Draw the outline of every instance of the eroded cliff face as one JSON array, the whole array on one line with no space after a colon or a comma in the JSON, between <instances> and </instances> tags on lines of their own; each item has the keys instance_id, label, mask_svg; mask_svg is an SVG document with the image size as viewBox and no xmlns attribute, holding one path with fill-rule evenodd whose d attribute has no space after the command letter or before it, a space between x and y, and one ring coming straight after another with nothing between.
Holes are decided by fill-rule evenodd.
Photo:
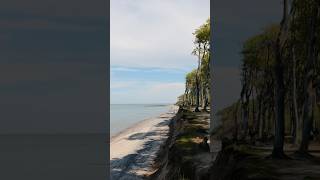
<instances>
[{"instance_id":1,"label":"eroded cliff face","mask_svg":"<svg viewBox=\"0 0 320 180\"><path fill-rule=\"evenodd\" d=\"M272 141L252 144L251 142L232 140L230 132L225 130L210 136L211 153L204 142L205 137L208 137L209 122L210 116L208 112L202 112L196 113L190 110L180 110L170 124L170 132L169 137L166 142L161 148L155 165L156 171L148 178L154 180L241 180L265 180L320 179L320 147L318 142L313 142L310 146L310 151L314 157L305 159L306 158L297 157L295 153L295 147L288 144L285 149L285 153L291 158L287 159L274 159L270 157L272 150Z\"/></svg>"},{"instance_id":2,"label":"eroded cliff face","mask_svg":"<svg viewBox=\"0 0 320 180\"><path fill-rule=\"evenodd\" d=\"M209 137L209 122L210 116L209 112L194 112L190 110L184 110L180 109L176 116L175 116L170 123L170 129L168 138L164 144L162 145L157 157L155 167L156 171L146 179L157 180L218 180L235 180L246 179L244 171L240 167L244 164L240 162L246 156L234 149L231 141L218 141L218 137L214 138L210 137L210 145L211 153L209 150L209 144L204 143L204 139Z\"/></svg>"},{"instance_id":3,"label":"eroded cliff face","mask_svg":"<svg viewBox=\"0 0 320 180\"><path fill-rule=\"evenodd\" d=\"M209 151L209 147L206 143L206 138L208 135L210 116L209 112L204 111L202 112L193 112L190 110L184 110L180 109L176 116L170 124L170 132L169 137L166 142L161 148L155 166L158 170L148 178L150 179L161 180L171 180L185 179L204 180L209 178L209 169L212 164L212 157Z\"/></svg>"},{"instance_id":4,"label":"eroded cliff face","mask_svg":"<svg viewBox=\"0 0 320 180\"><path fill-rule=\"evenodd\" d=\"M209 136L209 122L210 117L209 112L194 112L190 110L180 110L170 123L170 131L167 141L162 145L156 160L155 169L158 169L147 179L156 180L219 180L240 180L248 178L247 169L242 167L246 165L244 160L248 157L246 153L231 141L227 139L219 140L222 132L221 131L217 137L210 136L210 145L211 153L209 150L209 145L204 143L204 139Z\"/></svg>"},{"instance_id":5,"label":"eroded cliff face","mask_svg":"<svg viewBox=\"0 0 320 180\"><path fill-rule=\"evenodd\" d=\"M213 180L239 180L246 179L243 172L241 170L243 169L239 168L239 164L243 158L239 152L234 150L235 149L231 146L224 148L217 154L217 156L214 161L213 161L209 170L209 175L208 179Z\"/></svg>"}]
</instances>

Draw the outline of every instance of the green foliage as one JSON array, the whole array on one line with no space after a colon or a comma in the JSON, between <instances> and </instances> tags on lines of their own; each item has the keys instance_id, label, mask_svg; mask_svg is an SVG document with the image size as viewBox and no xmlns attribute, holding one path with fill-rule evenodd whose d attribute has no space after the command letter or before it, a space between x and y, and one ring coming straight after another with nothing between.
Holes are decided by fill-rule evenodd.
<instances>
[{"instance_id":1,"label":"green foliage","mask_svg":"<svg viewBox=\"0 0 320 180\"><path fill-rule=\"evenodd\" d=\"M243 48L242 55L243 53L243 64L254 68L263 69L263 67L261 67L266 65L266 61L268 61L268 65L272 65L274 64L274 60L273 47L275 46L277 35L279 32L279 26L277 25L272 25L265 29L262 33L252 37L245 41ZM269 52L269 57L268 55Z\"/></svg>"},{"instance_id":2,"label":"green foliage","mask_svg":"<svg viewBox=\"0 0 320 180\"><path fill-rule=\"evenodd\" d=\"M202 25L197 29L196 30L193 34L195 35L195 43L207 43L207 45L210 41L210 19L208 19L205 24Z\"/></svg>"},{"instance_id":3,"label":"green foliage","mask_svg":"<svg viewBox=\"0 0 320 180\"><path fill-rule=\"evenodd\" d=\"M261 33L251 37L244 42L242 52L242 75L241 73L242 88L240 100L241 102L241 111L238 112L241 119L240 127L245 135L248 127L261 137L264 132L271 134L274 133L274 122L277 109L276 96L280 91L284 93L284 121L286 133L294 135L301 132L302 126L301 122L305 120L304 112L318 111L314 102L310 103L307 98L315 95L320 98L320 60L319 54L320 50L320 2L317 0L293 0L290 13L281 25L271 25L264 29ZM228 108L221 112L225 119L234 118L228 114ZM276 86L280 80L284 82L284 88L278 89ZM319 118L311 117L318 122L313 128L320 128ZM281 67L281 74L277 73L279 69ZM312 86L312 90L307 88ZM320 99L316 98L319 103ZM308 107L307 111L304 107Z\"/></svg>"},{"instance_id":4,"label":"green foliage","mask_svg":"<svg viewBox=\"0 0 320 180\"><path fill-rule=\"evenodd\" d=\"M193 70L186 75L186 87L184 96L184 100L182 104L185 106L192 106L197 105L197 100L199 97L200 104L205 107L209 104L210 92L210 34L210 18L205 23L195 30L193 34L195 38L194 44L194 48L192 54L197 56L198 60L198 68ZM200 100L200 96L202 97Z\"/></svg>"}]
</instances>

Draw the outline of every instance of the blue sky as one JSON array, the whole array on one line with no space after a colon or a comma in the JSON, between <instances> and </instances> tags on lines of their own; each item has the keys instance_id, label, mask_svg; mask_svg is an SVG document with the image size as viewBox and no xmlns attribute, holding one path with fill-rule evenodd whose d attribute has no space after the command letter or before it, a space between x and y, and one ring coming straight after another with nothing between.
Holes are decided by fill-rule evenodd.
<instances>
[{"instance_id":1,"label":"blue sky","mask_svg":"<svg viewBox=\"0 0 320 180\"><path fill-rule=\"evenodd\" d=\"M184 88L185 74L196 67L197 58L191 54L193 46L193 33L196 28L203 24L210 14L210 0L139 0L135 1L129 0L111 0L110 36L111 54L111 72L110 76L111 86L111 104L129 104L152 103L172 103L176 102L178 96L184 92Z\"/></svg>"}]
</instances>

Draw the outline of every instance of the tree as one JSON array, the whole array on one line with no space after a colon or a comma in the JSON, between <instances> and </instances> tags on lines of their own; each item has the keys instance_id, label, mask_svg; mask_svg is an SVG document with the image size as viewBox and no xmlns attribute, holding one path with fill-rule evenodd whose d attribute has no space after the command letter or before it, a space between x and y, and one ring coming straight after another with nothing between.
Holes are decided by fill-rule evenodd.
<instances>
[{"instance_id":1,"label":"tree","mask_svg":"<svg viewBox=\"0 0 320 180\"><path fill-rule=\"evenodd\" d=\"M310 20L308 22L308 31L307 29L308 34L307 41L307 55L305 73L306 73L305 77L304 92L305 100L303 112L303 117L304 121L303 126L302 139L300 147L299 152L306 154L308 150L310 135L312 128L313 115L313 111L315 104L315 71L314 66L317 59L318 54L316 50L316 31L317 23L319 20L319 15L320 1L311 1L305 4L308 6L309 5Z\"/></svg>"},{"instance_id":2,"label":"tree","mask_svg":"<svg viewBox=\"0 0 320 180\"><path fill-rule=\"evenodd\" d=\"M208 19L205 24L202 25L193 33L195 37L195 41L194 42L195 46L193 50L192 54L196 55L198 59L198 67L196 73L196 104L195 111L198 112L199 112L200 101L201 81L200 77L202 61L204 61L205 58L211 56L209 55L210 41L210 19Z\"/></svg>"},{"instance_id":3,"label":"tree","mask_svg":"<svg viewBox=\"0 0 320 180\"><path fill-rule=\"evenodd\" d=\"M275 67L276 87L275 85L276 91L275 89L276 95L276 102L275 106L276 110L275 127L275 137L272 155L272 157L277 158L283 158L284 156L283 148L284 144L284 136L285 124L284 120L285 110L285 98L284 75L284 66L283 57L285 41L287 40L288 30L288 0L283 0L283 15L282 20L280 25L280 29L275 47L276 60Z\"/></svg>"}]
</instances>

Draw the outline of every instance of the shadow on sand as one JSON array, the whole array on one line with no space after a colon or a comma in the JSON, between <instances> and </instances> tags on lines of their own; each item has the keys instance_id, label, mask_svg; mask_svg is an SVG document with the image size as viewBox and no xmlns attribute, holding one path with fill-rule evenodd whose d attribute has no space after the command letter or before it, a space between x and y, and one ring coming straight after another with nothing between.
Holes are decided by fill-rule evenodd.
<instances>
[{"instance_id":1,"label":"shadow on sand","mask_svg":"<svg viewBox=\"0 0 320 180\"><path fill-rule=\"evenodd\" d=\"M150 167L151 167L155 158L156 158L157 152L162 142L164 142L167 136L166 136L168 132L164 132L160 130L157 130L145 133L136 133L126 138L130 141L135 140L147 140L143 145L137 152L133 154L129 154L121 158L117 158L110 160L110 170L111 180L128 179L133 180L137 180L144 179L144 176L139 174L138 171L150 171ZM171 120L165 120L154 127L161 127L168 126ZM122 147L125 148L127 147Z\"/></svg>"}]
</instances>

